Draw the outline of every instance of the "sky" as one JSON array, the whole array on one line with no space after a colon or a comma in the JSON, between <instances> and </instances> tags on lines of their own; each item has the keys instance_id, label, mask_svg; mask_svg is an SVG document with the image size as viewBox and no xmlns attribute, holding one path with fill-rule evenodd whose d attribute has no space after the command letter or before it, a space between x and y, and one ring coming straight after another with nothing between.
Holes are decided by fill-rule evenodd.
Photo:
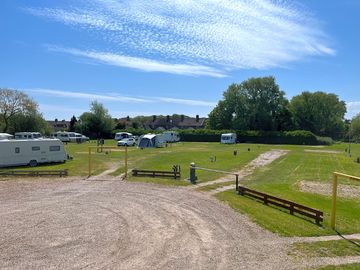
<instances>
[{"instance_id":1,"label":"sky","mask_svg":"<svg viewBox=\"0 0 360 270\"><path fill-rule=\"evenodd\" d=\"M130 116L160 114L164 115L179 114L207 116L221 98L223 93L231 83L240 83L250 77L273 76L288 100L304 91L334 93L347 104L346 119L360 113L360 59L359 55L360 41L360 0L304 0L300 1L272 0L120 0L58 0L0 0L0 87L24 91L39 104L39 110L47 120L60 119L69 120L72 115L79 116L90 108L91 101L97 100L102 103L114 118Z\"/></svg>"}]
</instances>

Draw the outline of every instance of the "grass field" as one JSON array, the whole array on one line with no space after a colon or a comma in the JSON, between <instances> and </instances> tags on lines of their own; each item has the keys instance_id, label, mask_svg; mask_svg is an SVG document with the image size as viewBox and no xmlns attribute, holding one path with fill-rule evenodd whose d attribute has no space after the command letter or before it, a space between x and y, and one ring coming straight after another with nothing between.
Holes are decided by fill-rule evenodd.
<instances>
[{"instance_id":1,"label":"grass field","mask_svg":"<svg viewBox=\"0 0 360 270\"><path fill-rule=\"evenodd\" d=\"M296 257L327 257L350 256L360 256L360 242L357 240L336 240L332 241L322 241L310 243L296 243L292 245L292 249L289 254Z\"/></svg>"},{"instance_id":2,"label":"grass field","mask_svg":"<svg viewBox=\"0 0 360 270\"><path fill-rule=\"evenodd\" d=\"M291 150L287 155L266 167L257 170L243 182L245 186L283 198L287 199L324 211L324 221L323 226L316 226L308 220L298 217L291 216L287 213L272 207L265 206L251 199L239 196L232 191L227 191L217 195L218 198L226 202L231 206L239 211L248 215L255 221L262 226L274 232L287 236L314 236L318 235L335 234L330 228L331 197L317 194L302 192L299 189L299 181L314 181L331 184L332 178L332 172L337 171L355 175L360 175L360 165L355 162L341 151L338 153L329 153L305 152L306 149L314 150L329 151L344 149L346 145L340 144L329 147L319 148L292 146L282 146ZM337 230L343 234L360 232L360 199L350 199L338 198L337 209ZM360 184L346 179L341 179L339 183L348 184ZM354 152L360 152L360 145L355 145L352 147Z\"/></svg>"}]
</instances>

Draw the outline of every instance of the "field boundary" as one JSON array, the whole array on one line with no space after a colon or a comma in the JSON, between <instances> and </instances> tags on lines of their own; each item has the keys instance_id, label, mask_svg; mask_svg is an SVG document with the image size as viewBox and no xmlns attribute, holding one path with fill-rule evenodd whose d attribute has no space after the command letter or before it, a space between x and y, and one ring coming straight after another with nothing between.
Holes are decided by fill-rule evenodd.
<instances>
[{"instance_id":1,"label":"field boundary","mask_svg":"<svg viewBox=\"0 0 360 270\"><path fill-rule=\"evenodd\" d=\"M31 177L44 176L58 176L63 177L68 176L68 170L66 169L62 170L40 170L36 171L22 170L16 170L4 171L0 171L0 176L27 176Z\"/></svg>"}]
</instances>

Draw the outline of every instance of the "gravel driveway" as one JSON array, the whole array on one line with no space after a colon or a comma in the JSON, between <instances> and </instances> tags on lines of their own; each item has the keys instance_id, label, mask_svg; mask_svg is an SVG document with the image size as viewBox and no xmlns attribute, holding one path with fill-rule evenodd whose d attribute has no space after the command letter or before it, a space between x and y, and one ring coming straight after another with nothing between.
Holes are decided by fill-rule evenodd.
<instances>
[{"instance_id":1,"label":"gravel driveway","mask_svg":"<svg viewBox=\"0 0 360 270\"><path fill-rule=\"evenodd\" d=\"M286 247L280 237L265 231L213 197L183 188L167 187L137 183L129 183L117 180L101 181L74 179L59 179L13 180L0 182L0 264L2 269L78 269L82 268L93 269L290 269L294 267L286 255Z\"/></svg>"}]
</instances>

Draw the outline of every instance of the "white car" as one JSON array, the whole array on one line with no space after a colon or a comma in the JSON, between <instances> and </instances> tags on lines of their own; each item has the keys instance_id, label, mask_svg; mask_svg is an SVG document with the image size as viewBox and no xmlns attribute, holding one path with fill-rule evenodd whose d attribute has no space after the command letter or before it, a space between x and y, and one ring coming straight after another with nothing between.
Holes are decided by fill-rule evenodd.
<instances>
[{"instance_id":1,"label":"white car","mask_svg":"<svg viewBox=\"0 0 360 270\"><path fill-rule=\"evenodd\" d=\"M134 138L126 138L124 139L123 139L117 142L117 145L120 146L133 146L137 143L136 142Z\"/></svg>"}]
</instances>

